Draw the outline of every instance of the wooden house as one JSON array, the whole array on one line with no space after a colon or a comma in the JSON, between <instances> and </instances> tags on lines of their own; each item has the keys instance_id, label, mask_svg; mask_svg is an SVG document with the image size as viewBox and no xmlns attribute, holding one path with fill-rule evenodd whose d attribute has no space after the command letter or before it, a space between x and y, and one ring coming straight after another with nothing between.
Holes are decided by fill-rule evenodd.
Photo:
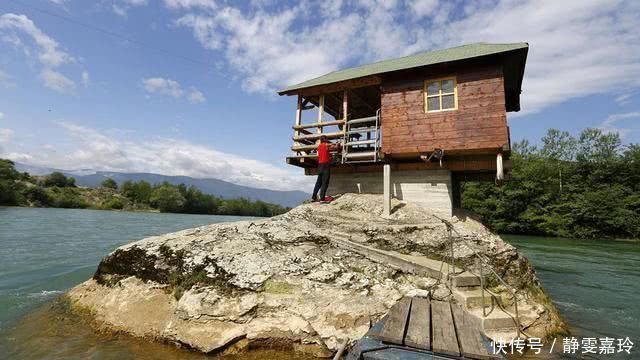
<instances>
[{"instance_id":1,"label":"wooden house","mask_svg":"<svg viewBox=\"0 0 640 360\"><path fill-rule=\"evenodd\" d=\"M377 193L390 192L390 196L418 203L449 215L460 202L460 183L471 180L502 181L509 173L510 140L507 112L520 111L520 95L528 48L528 43L495 44L476 43L442 50L437 50L337 71L291 86L279 92L280 95L297 95L297 106L293 134L292 154L287 159L288 164L303 167L306 175L316 175L316 143L322 134L343 145L342 154L336 154L329 190L330 194L350 192ZM386 190L383 176L385 172L391 174Z\"/></svg>"}]
</instances>

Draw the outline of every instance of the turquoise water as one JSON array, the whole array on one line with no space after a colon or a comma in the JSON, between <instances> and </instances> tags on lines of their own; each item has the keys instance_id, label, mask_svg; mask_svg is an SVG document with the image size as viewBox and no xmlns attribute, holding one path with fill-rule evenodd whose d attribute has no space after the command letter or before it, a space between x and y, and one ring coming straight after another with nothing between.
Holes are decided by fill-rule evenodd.
<instances>
[{"instance_id":1,"label":"turquoise water","mask_svg":"<svg viewBox=\"0 0 640 360\"><path fill-rule=\"evenodd\" d=\"M632 354L626 358L640 358L640 242L634 241L560 239L555 238L503 235L502 238L518 248L533 264L544 288L569 324L573 336L578 338L591 337L630 338L634 343ZM615 357L602 355L603 359Z\"/></svg>"},{"instance_id":2,"label":"turquoise water","mask_svg":"<svg viewBox=\"0 0 640 360\"><path fill-rule=\"evenodd\" d=\"M120 245L149 236L211 223L247 219L238 217L54 209L0 208L0 358L23 359L65 359L69 358L120 359L204 359L204 356L169 345L156 344L116 335L97 335L75 314L71 314L55 299L66 290L91 277L102 257ZM515 246L532 261L545 289L569 324L575 337L630 337L635 344L633 359L640 349L640 243L619 241L592 241L506 235L502 237ZM275 359L304 358L285 351L267 349L237 357L244 359Z\"/></svg>"},{"instance_id":3,"label":"turquoise water","mask_svg":"<svg viewBox=\"0 0 640 360\"><path fill-rule=\"evenodd\" d=\"M68 289L86 280L92 276L101 258L120 245L149 236L162 234L211 223L246 219L241 217L125 212L89 210L22 208L12 208L0 207L0 330L7 327L9 323L37 306L53 299Z\"/></svg>"}]
</instances>

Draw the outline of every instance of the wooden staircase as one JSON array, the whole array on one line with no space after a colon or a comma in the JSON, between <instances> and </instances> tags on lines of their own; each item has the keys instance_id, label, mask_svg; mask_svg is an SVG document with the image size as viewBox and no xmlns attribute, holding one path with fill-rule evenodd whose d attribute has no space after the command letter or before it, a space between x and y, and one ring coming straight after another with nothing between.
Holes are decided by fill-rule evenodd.
<instances>
[{"instance_id":1,"label":"wooden staircase","mask_svg":"<svg viewBox=\"0 0 640 360\"><path fill-rule=\"evenodd\" d=\"M360 254L374 261L394 267L404 272L425 276L440 280L449 287L455 300L465 311L468 315L473 317L479 322L482 333L490 339L497 342L507 342L522 335L517 326L520 322L521 329L529 325L538 318L534 308L524 303L519 304L518 321L512 297L505 294L498 294L485 288L483 296L482 287L483 283L478 275L462 269L451 267L448 263L422 256L417 256L402 254L395 251L374 248L354 240L352 235L340 232L332 232L328 237L335 245Z\"/></svg>"}]
</instances>

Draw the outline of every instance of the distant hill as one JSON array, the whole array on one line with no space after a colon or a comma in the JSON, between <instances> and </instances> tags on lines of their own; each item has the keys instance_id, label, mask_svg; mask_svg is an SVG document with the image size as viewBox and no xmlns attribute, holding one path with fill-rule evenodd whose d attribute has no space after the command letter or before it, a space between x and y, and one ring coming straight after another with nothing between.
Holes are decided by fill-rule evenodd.
<instances>
[{"instance_id":1,"label":"distant hill","mask_svg":"<svg viewBox=\"0 0 640 360\"><path fill-rule=\"evenodd\" d=\"M205 193L229 199L242 197L254 200L259 200L280 205L294 207L310 197L308 193L300 191L281 191L237 185L229 182L217 179L202 179L185 176L171 176L149 173L131 173L109 172L86 170L64 170L33 166L16 162L16 169L21 172L28 172L33 175L45 175L55 171L61 172L68 176L75 177L77 186L92 187L98 187L102 181L108 178L114 179L119 185L128 180L135 181L143 180L153 184L160 183L165 181L174 184L184 184L188 186L194 186Z\"/></svg>"}]
</instances>

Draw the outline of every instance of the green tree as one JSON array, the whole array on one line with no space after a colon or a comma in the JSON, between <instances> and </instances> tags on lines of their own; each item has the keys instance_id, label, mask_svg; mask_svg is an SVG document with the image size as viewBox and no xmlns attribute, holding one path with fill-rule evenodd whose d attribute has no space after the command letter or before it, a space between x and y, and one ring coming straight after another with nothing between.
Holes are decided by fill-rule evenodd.
<instances>
[{"instance_id":1,"label":"green tree","mask_svg":"<svg viewBox=\"0 0 640 360\"><path fill-rule=\"evenodd\" d=\"M153 190L151 184L143 180L135 182L129 180L124 182L121 186L121 190L122 194L131 200L137 203L149 205L152 191Z\"/></svg>"},{"instance_id":2,"label":"green tree","mask_svg":"<svg viewBox=\"0 0 640 360\"><path fill-rule=\"evenodd\" d=\"M107 178L101 182L101 187L111 189L117 190L118 189L118 185L116 181L115 180L111 178Z\"/></svg>"},{"instance_id":3,"label":"green tree","mask_svg":"<svg viewBox=\"0 0 640 360\"><path fill-rule=\"evenodd\" d=\"M14 163L10 160L0 159L0 205L18 205L20 201L20 195L19 191L20 187L17 181L22 177L20 173L16 171Z\"/></svg>"},{"instance_id":4,"label":"green tree","mask_svg":"<svg viewBox=\"0 0 640 360\"><path fill-rule=\"evenodd\" d=\"M43 183L45 187L75 187L75 178L65 176L62 172L54 172L46 176Z\"/></svg>"},{"instance_id":5,"label":"green tree","mask_svg":"<svg viewBox=\"0 0 640 360\"><path fill-rule=\"evenodd\" d=\"M632 144L622 148L619 135L604 133L598 129L585 129L575 139L567 133L551 129L542 140L542 147L538 149L525 141L514 144L511 158L513 165L511 172L512 179L500 188L491 183L470 182L463 184L462 202L464 207L477 213L498 232L589 238L602 237L638 237L640 232L640 147Z\"/></svg>"},{"instance_id":6,"label":"green tree","mask_svg":"<svg viewBox=\"0 0 640 360\"><path fill-rule=\"evenodd\" d=\"M162 212L182 212L185 201L185 197L180 192L177 187L176 187L166 183L156 187L151 193L150 202L152 206L158 208Z\"/></svg>"}]
</instances>

